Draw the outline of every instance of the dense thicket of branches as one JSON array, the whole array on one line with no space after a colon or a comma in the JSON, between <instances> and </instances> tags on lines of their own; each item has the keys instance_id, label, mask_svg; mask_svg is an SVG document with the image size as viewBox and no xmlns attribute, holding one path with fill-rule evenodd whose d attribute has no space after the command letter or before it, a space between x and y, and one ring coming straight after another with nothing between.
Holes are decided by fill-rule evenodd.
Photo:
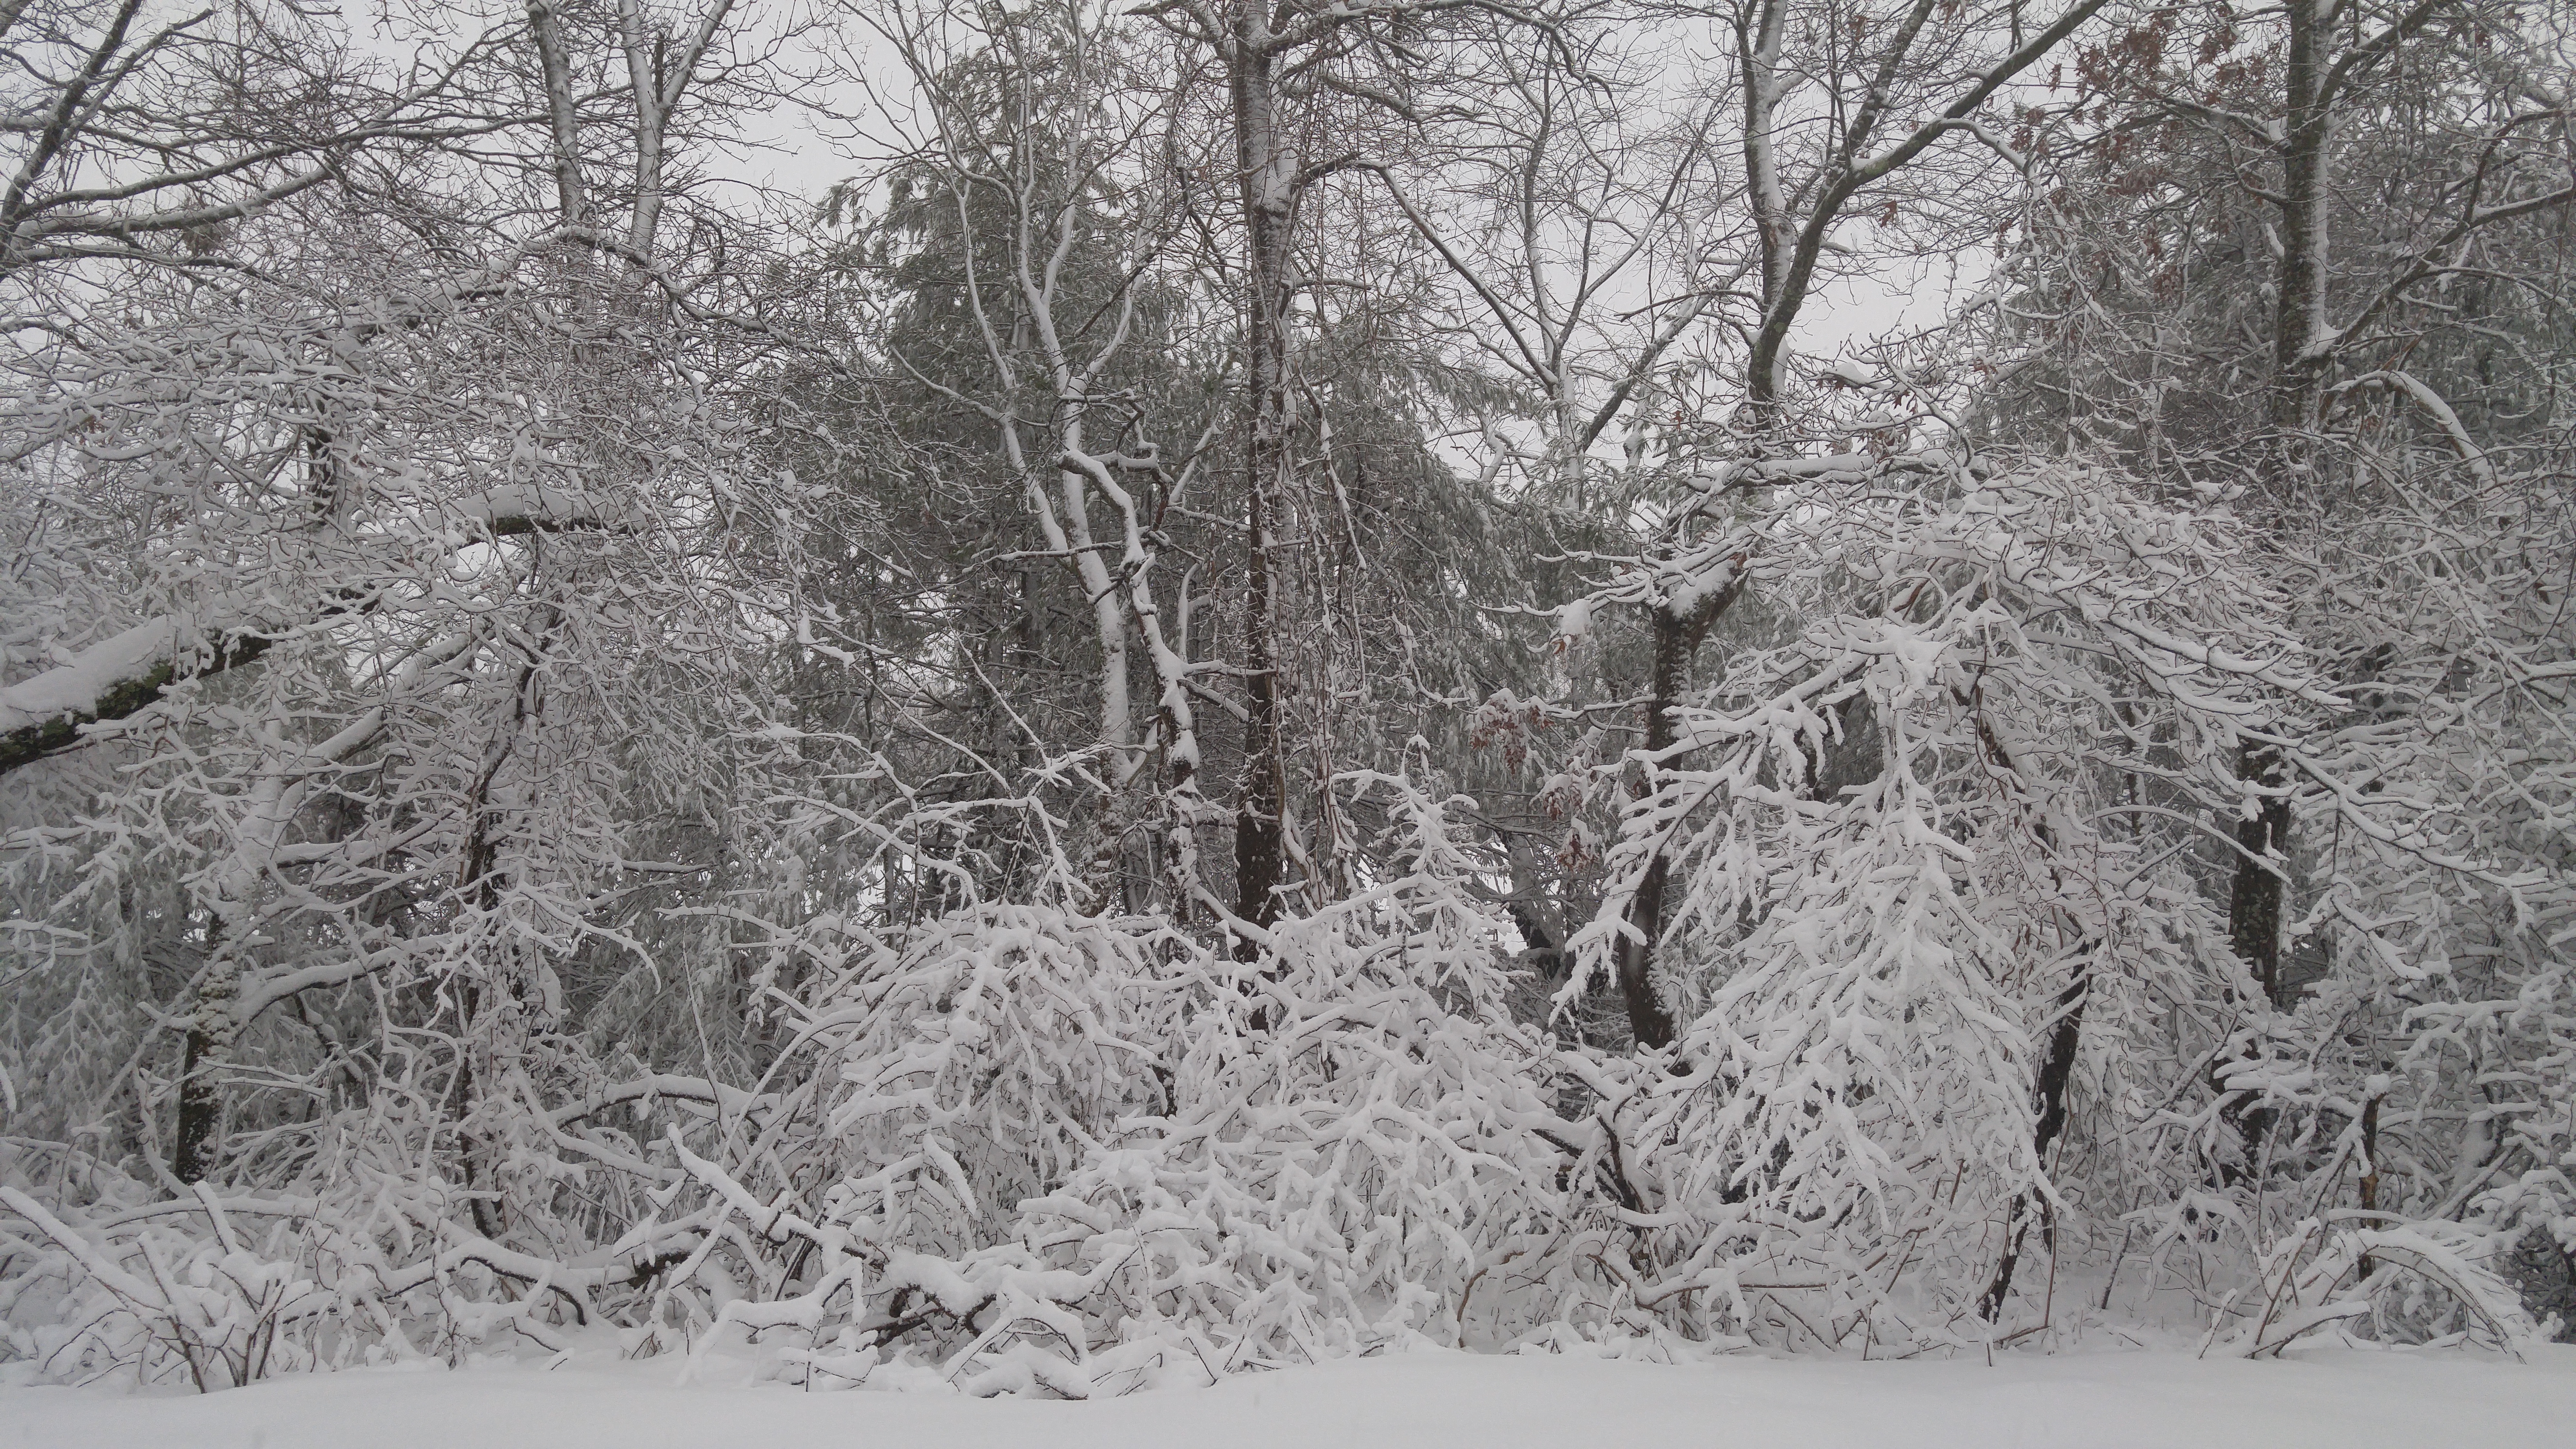
<instances>
[{"instance_id":1,"label":"dense thicket of branches","mask_svg":"<svg viewBox=\"0 0 2576 1449\"><path fill-rule=\"evenodd\" d=\"M630 1353L746 1353L788 1378L1081 1396L1407 1340L1593 1352L1984 1349L2136 1316L2261 1355L2313 1333L2512 1348L2576 1305L2576 320L2576 129L2565 13L2482 0L2296 5L1759 0L1673 5L872 0L795 16L720 0L569 0L389 11L368 31L270 1L29 0L0 10L9 66L0 297L0 1372L235 1385L275 1372L612 1331ZM736 181L779 124L842 140L851 176L810 208Z\"/></svg>"}]
</instances>

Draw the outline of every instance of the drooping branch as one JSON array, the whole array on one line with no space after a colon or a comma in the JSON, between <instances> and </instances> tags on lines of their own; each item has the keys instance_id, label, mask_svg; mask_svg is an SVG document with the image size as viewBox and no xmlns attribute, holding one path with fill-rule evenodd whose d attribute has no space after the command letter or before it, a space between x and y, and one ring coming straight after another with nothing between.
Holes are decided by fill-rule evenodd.
<instances>
[{"instance_id":1,"label":"drooping branch","mask_svg":"<svg viewBox=\"0 0 2576 1449\"><path fill-rule=\"evenodd\" d=\"M219 607L194 617L173 614L154 617L74 654L66 663L0 689L0 776L79 745L90 727L127 719L158 703L183 682L215 676L259 661L281 636L298 625ZM634 529L643 521L623 509L573 489L513 486L487 490L447 506L441 519L475 526L464 534L473 541L569 531ZM314 611L310 624L369 610L370 604L338 599Z\"/></svg>"}]
</instances>

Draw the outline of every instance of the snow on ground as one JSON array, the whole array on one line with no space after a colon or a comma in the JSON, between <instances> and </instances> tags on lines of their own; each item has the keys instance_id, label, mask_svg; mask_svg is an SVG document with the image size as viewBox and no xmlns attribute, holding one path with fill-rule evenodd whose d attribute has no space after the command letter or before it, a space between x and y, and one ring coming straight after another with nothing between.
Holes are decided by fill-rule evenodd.
<instances>
[{"instance_id":1,"label":"snow on ground","mask_svg":"<svg viewBox=\"0 0 2576 1449\"><path fill-rule=\"evenodd\" d=\"M456 1371L363 1370L277 1381L206 1397L50 1387L0 1390L0 1449L719 1449L740 1444L765 1449L1340 1449L1584 1449L1589 1446L1905 1449L2233 1449L2563 1449L2576 1442L2576 1347L2546 1347L2525 1364L2458 1355L2311 1350L2281 1362L2200 1361L2178 1352L2094 1352L1888 1363L1728 1360L1701 1367L1418 1351L1085 1403L971 1399L951 1393L806 1393L785 1386L676 1385L670 1362L626 1363L584 1352L551 1371L534 1364L479 1365Z\"/></svg>"}]
</instances>

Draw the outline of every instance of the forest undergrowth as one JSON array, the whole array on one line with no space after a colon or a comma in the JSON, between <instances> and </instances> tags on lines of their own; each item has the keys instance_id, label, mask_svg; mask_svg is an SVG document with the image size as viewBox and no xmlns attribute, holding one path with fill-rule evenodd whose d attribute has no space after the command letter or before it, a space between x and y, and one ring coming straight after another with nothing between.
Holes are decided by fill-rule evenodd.
<instances>
[{"instance_id":1,"label":"forest undergrowth","mask_svg":"<svg viewBox=\"0 0 2576 1449\"><path fill-rule=\"evenodd\" d=\"M312 1370L596 1345L684 1364L713 1354L813 1388L902 1381L1072 1399L1415 1345L1691 1361L1734 1352L1888 1358L2063 1345L2134 1315L2241 1358L2327 1341L2515 1355L2576 1325L2576 356L2570 12L2500 0L2007 4L1801 0L1652 3L851 0L804 9L692 0L390 7L373 30L272 0L34 0L0 9L11 97L0 256L0 1375L221 1389ZM778 126L848 175L816 203L743 180Z\"/></svg>"}]
</instances>

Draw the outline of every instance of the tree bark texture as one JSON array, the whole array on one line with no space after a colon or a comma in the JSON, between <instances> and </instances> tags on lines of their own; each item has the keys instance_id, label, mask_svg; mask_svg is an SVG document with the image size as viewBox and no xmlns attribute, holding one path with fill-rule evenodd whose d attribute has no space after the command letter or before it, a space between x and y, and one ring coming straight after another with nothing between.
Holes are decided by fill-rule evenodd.
<instances>
[{"instance_id":1,"label":"tree bark texture","mask_svg":"<svg viewBox=\"0 0 2576 1449\"><path fill-rule=\"evenodd\" d=\"M1630 933L1621 940L1617 961L1617 982L1637 1045L1658 1048L1670 1045L1675 1035L1675 1022L1652 980L1652 966L1662 937L1670 861L1660 844L1647 864L1625 918ZM1652 610L1654 641L1651 696L1646 706L1646 752L1658 757L1678 740L1678 726L1674 713L1688 682L1692 660L1710 628L1741 591L1742 575L1677 611L1669 602Z\"/></svg>"},{"instance_id":2,"label":"tree bark texture","mask_svg":"<svg viewBox=\"0 0 2576 1449\"><path fill-rule=\"evenodd\" d=\"M1278 130L1276 75L1265 9L1251 0L1240 0L1234 9L1230 79L1246 235L1248 427L1246 453L1246 555L1243 662L1247 688L1244 775L1235 828L1237 914L1258 927L1278 920L1284 865L1285 774L1275 564L1279 507L1291 467L1286 330L1288 249L1293 216L1294 158L1288 155ZM1255 948L1247 939L1237 947L1248 954Z\"/></svg>"}]
</instances>

